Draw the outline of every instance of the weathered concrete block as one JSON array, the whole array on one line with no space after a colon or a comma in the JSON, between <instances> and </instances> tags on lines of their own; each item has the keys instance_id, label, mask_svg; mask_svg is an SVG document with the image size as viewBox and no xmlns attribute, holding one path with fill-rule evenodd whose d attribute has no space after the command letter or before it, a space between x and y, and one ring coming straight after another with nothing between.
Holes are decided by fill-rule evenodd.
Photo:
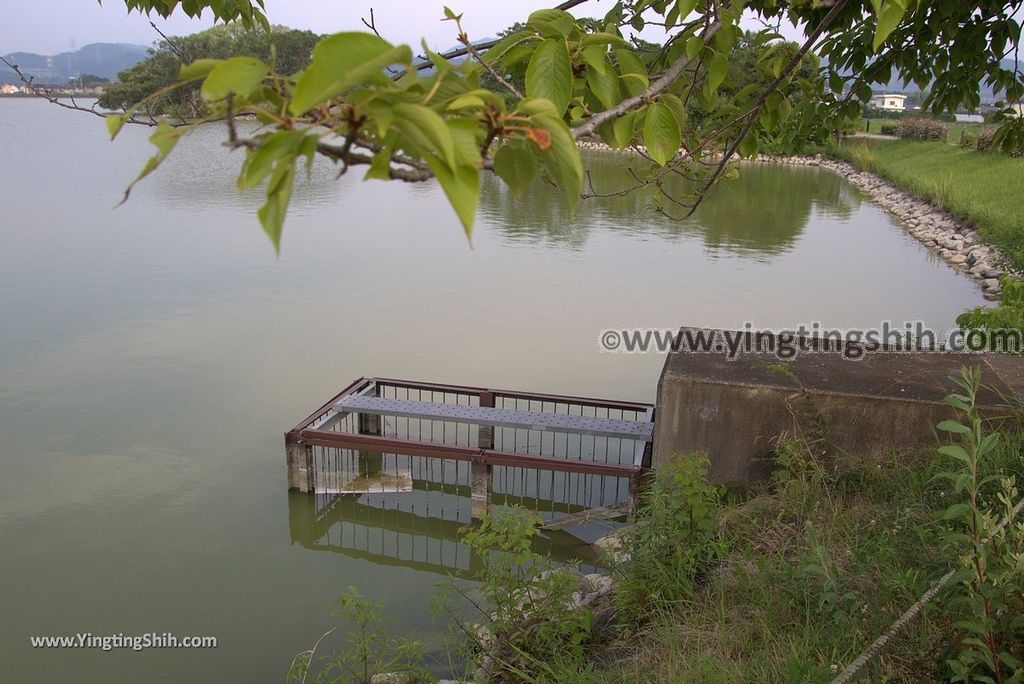
<instances>
[{"instance_id":1,"label":"weathered concrete block","mask_svg":"<svg viewBox=\"0 0 1024 684\"><path fill-rule=\"evenodd\" d=\"M993 417L1008 415L1013 398L1024 396L1024 359L1019 357L934 353L871 353L856 361L845 359L841 353L803 353L788 361L780 361L772 352L745 354L731 361L724 355L679 352L668 355L658 386L653 466L657 467L674 454L704 451L710 458L709 478L718 483L747 483L767 476L772 468L771 457L781 436L793 436L796 426L792 409L807 403L803 391L827 424L827 441L848 454L871 458L902 450L937 444L934 425L956 413L944 403L944 397L956 389L950 377L965 366L981 366L985 389L978 400L984 412ZM797 380L770 368L783 362Z\"/></svg>"}]
</instances>

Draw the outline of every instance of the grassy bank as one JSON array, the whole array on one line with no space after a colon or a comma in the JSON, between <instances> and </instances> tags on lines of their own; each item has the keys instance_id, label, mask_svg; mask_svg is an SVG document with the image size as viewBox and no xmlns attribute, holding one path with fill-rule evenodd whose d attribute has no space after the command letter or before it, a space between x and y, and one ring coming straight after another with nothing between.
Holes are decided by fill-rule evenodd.
<instances>
[{"instance_id":1,"label":"grassy bank","mask_svg":"<svg viewBox=\"0 0 1024 684\"><path fill-rule=\"evenodd\" d=\"M770 490L723 511L721 522L731 552L694 598L658 615L649 626L630 637L630 654L599 682L823 682L834 677L956 562L956 553L943 542L944 525L938 518L956 495L934 477L942 469L933 451L871 465L862 463L848 468L830 484L820 482L796 497L793 491ZM958 639L952 626L961 616L946 596L931 605L889 643L882 655L869 665L860 681L949 681L946 661L957 653ZM1007 442L986 467L986 472L1024 474L1019 455L1024 443L1018 438Z\"/></svg>"},{"instance_id":2,"label":"grassy bank","mask_svg":"<svg viewBox=\"0 0 1024 684\"><path fill-rule=\"evenodd\" d=\"M963 475L958 483L944 471L962 472L961 452L929 450L876 462L840 456L824 458L813 444L793 442L783 445L774 482L745 500L724 504L717 515L719 533L728 552L708 570L693 597L663 607L649 625L626 636L617 666L592 680L604 682L821 682L833 679L945 573L964 559L964 539L950 532L958 526L957 504L965 499ZM972 619L956 588L945 591L897 635L860 674L859 681L886 682L950 681L971 635L963 629ZM1004 434L998 446L974 461L976 483L994 475L994 480L981 485L979 503L999 517L998 478L1014 475L1019 483L1024 475L1024 436ZM1010 627L1006 648L1019 655L1024 647L1024 625L1008 623L1018 606L1001 620ZM1023 585L1020 567L1006 579L1018 604ZM1024 524L1012 539L1004 548L1024 549ZM998 563L989 556L987 569L995 574ZM1021 495L1009 494L1013 506Z\"/></svg>"},{"instance_id":3,"label":"grassy bank","mask_svg":"<svg viewBox=\"0 0 1024 684\"><path fill-rule=\"evenodd\" d=\"M939 142L868 140L849 140L843 145L829 149L830 154L847 160L863 170L878 173L914 195L924 198L972 223L989 242L1001 248L1017 269L1024 269L1024 214L1019 206L1024 193L1024 159L964 149Z\"/></svg>"}]
</instances>

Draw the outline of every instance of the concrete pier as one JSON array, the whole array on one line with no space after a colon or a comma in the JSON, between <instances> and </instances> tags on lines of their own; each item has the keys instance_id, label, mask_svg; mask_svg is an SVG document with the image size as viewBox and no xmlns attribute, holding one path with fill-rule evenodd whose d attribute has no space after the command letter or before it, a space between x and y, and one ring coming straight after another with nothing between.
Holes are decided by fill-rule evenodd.
<instances>
[{"instance_id":1,"label":"concrete pier","mask_svg":"<svg viewBox=\"0 0 1024 684\"><path fill-rule=\"evenodd\" d=\"M723 354L672 353L667 357L658 386L653 464L655 468L674 454L704 452L710 457L710 477L714 482L743 484L766 477L772 470L771 456L780 439L796 434L794 411L809 402L823 419L829 444L844 452L867 458L938 444L934 428L939 421L956 416L943 398L957 389L950 377L966 366L981 367L985 388L978 400L983 413L990 417L1007 416L1024 392L1024 357L945 353L866 353L860 361L849 360L839 351L824 353L803 353L786 362L767 352L744 354L731 361ZM784 363L788 373L774 368Z\"/></svg>"}]
</instances>

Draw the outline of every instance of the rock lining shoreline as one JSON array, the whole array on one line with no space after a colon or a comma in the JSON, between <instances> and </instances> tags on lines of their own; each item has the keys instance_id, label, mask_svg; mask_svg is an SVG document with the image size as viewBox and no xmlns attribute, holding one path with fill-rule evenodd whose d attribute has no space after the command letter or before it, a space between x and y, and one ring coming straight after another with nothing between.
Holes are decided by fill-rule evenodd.
<instances>
[{"instance_id":1,"label":"rock lining shoreline","mask_svg":"<svg viewBox=\"0 0 1024 684\"><path fill-rule=\"evenodd\" d=\"M895 217L908 233L940 257L956 271L966 273L977 281L986 299L998 300L1001 292L1000 277L1006 273L1007 258L995 247L984 243L980 234L962 219L946 211L908 193L877 174L858 170L853 164L820 155L774 156L761 154L752 162L823 167L843 177L876 204ZM603 143L596 141L579 141L580 148L614 152Z\"/></svg>"}]
</instances>

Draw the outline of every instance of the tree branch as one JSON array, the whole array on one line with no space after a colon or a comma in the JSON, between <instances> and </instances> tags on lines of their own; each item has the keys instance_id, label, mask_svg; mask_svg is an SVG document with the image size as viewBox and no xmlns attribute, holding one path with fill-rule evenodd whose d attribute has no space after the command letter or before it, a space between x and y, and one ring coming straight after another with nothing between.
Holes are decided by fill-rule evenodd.
<instances>
[{"instance_id":1,"label":"tree branch","mask_svg":"<svg viewBox=\"0 0 1024 684\"><path fill-rule=\"evenodd\" d=\"M163 39L168 46L168 49L184 64L189 64L193 61L159 28L158 28L154 21L149 21L151 26Z\"/></svg>"},{"instance_id":2,"label":"tree branch","mask_svg":"<svg viewBox=\"0 0 1024 684\"><path fill-rule=\"evenodd\" d=\"M635 96L623 100L613 107L594 114L584 123L570 130L575 140L594 134L599 126L627 112L645 105L651 98L663 92L678 79L692 60L684 53L674 62L643 92ZM705 42L711 38L721 28L721 22L716 20L700 35Z\"/></svg>"},{"instance_id":3,"label":"tree branch","mask_svg":"<svg viewBox=\"0 0 1024 684\"><path fill-rule=\"evenodd\" d=\"M71 97L71 103L65 102L47 90L36 85L33 80L22 72L19 66L0 56L0 61L14 72L22 83L33 95L46 100L53 104L63 108L92 114L101 118L106 118L107 114L96 110L95 104L91 107L86 107L79 105ZM134 115L125 121L129 123L153 127L159 124L152 116L147 119L141 119Z\"/></svg>"}]
</instances>

